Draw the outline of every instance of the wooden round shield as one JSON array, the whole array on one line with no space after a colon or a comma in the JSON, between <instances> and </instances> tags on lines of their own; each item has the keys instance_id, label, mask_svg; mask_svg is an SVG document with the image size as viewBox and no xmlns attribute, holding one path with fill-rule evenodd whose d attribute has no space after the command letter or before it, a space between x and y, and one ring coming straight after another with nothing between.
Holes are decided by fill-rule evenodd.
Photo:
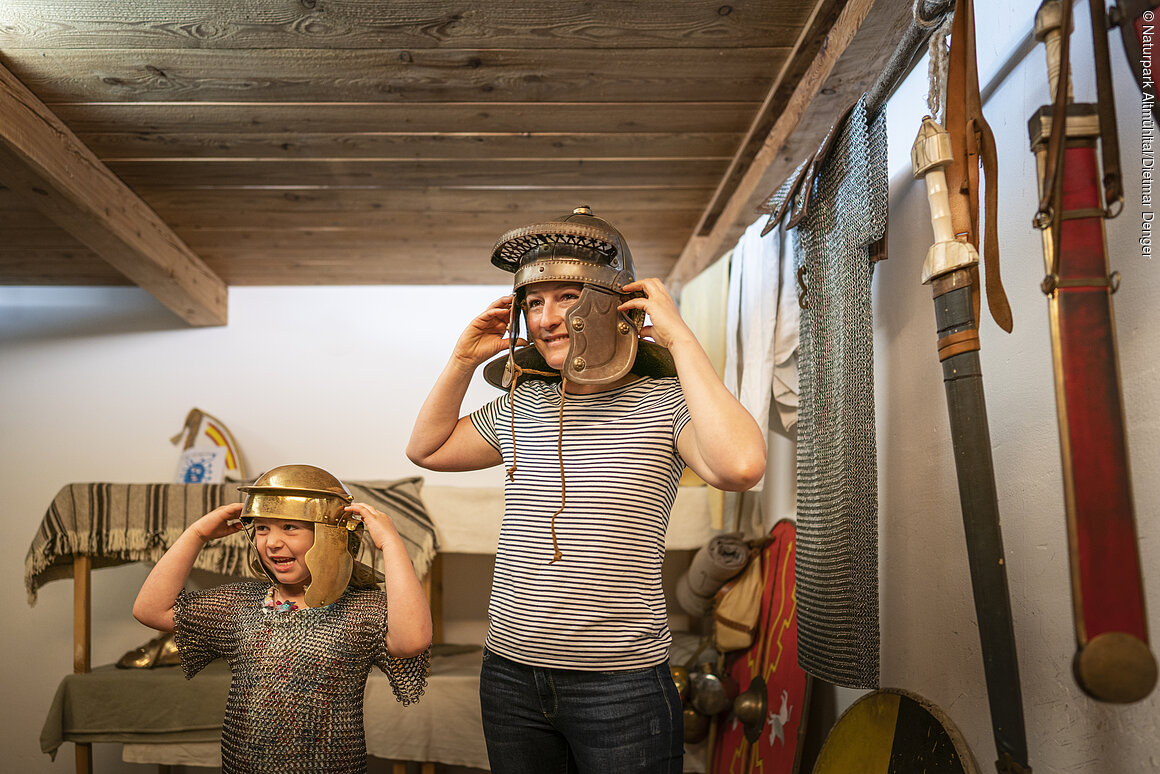
<instances>
[{"instance_id":1,"label":"wooden round shield","mask_svg":"<svg viewBox=\"0 0 1160 774\"><path fill-rule=\"evenodd\" d=\"M813 774L887 774L891 772L923 772L927 774L978 774L978 769L969 748L949 717L935 705L912 693L897 689L883 689L866 694L847 709L830 732L820 752Z\"/></svg>"},{"instance_id":2,"label":"wooden round shield","mask_svg":"<svg viewBox=\"0 0 1160 774\"><path fill-rule=\"evenodd\" d=\"M766 774L791 774L797 771L800 754L800 740L807 708L809 677L798 665L795 568L796 533L793 521L783 520L773 526L769 542L759 555L763 565L764 587L755 641L747 650L735 651L726 657L726 671L737 683L740 693L734 703L734 710L720 718L714 747L712 774L739 774L751 772Z\"/></svg>"}]
</instances>

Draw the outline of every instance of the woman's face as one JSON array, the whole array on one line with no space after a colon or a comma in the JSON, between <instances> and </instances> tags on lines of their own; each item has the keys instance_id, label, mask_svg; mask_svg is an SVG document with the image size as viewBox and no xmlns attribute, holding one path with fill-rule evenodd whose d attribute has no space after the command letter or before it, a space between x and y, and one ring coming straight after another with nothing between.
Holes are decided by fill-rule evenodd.
<instances>
[{"instance_id":1,"label":"woman's face","mask_svg":"<svg viewBox=\"0 0 1160 774\"><path fill-rule=\"evenodd\" d=\"M305 561L306 552L314 545L314 523L295 520L262 517L254 519L255 541L261 561L282 586L297 586L309 582L310 574Z\"/></svg>"},{"instance_id":2,"label":"woman's face","mask_svg":"<svg viewBox=\"0 0 1160 774\"><path fill-rule=\"evenodd\" d=\"M524 304L528 326L529 338L551 368L558 370L563 368L569 348L569 335L565 320L566 311L579 299L583 286L577 283L555 282L542 282L528 285L525 292Z\"/></svg>"}]
</instances>

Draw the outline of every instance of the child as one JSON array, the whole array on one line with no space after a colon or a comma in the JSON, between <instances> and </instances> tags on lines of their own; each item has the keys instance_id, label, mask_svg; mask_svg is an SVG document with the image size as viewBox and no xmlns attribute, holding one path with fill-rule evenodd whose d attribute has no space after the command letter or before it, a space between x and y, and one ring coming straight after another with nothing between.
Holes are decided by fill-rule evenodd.
<instances>
[{"instance_id":1,"label":"child","mask_svg":"<svg viewBox=\"0 0 1160 774\"><path fill-rule=\"evenodd\" d=\"M139 622L162 631L175 631L183 669L189 679L217 657L227 659L232 675L222 734L222 773L275 772L282 774L367 771L362 705L366 681L372 664L387 673L398 702L416 702L425 689L432 629L429 607L403 544L390 518L367 504L356 503L341 482L323 470L306 464L274 467L250 486L239 487L247 496L245 502L220 506L191 525L160 559L144 583L132 610ZM247 581L191 593L183 589L197 555L209 540L224 537L245 528L258 558L254 564L270 581ZM353 560L363 527L383 554L386 593L378 590L373 571Z\"/></svg>"}]
</instances>

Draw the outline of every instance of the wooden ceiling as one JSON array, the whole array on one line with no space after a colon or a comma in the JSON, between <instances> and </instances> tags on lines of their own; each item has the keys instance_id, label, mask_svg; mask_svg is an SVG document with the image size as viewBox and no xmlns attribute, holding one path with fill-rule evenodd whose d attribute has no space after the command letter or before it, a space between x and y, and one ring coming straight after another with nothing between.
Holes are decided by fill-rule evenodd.
<instances>
[{"instance_id":1,"label":"wooden ceiling","mask_svg":"<svg viewBox=\"0 0 1160 774\"><path fill-rule=\"evenodd\" d=\"M910 21L910 1L876 0L589 0L148 0L2 0L0 18L0 285L142 285L191 324L223 324L229 285L500 284L508 280L486 258L502 231L589 204L625 232L641 275L662 276L678 286L720 255L756 216L755 207L817 143L838 113L871 83Z\"/></svg>"}]
</instances>

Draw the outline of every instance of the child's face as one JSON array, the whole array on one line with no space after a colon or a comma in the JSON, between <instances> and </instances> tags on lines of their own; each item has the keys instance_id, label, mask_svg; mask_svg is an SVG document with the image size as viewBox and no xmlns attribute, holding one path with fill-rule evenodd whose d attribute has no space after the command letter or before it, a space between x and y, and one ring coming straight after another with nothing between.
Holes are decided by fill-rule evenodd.
<instances>
[{"instance_id":1,"label":"child's face","mask_svg":"<svg viewBox=\"0 0 1160 774\"><path fill-rule=\"evenodd\" d=\"M254 519L255 541L261 560L282 586L302 585L310 580L310 574L305 561L306 552L314 545L314 524L303 521L260 517Z\"/></svg>"}]
</instances>

